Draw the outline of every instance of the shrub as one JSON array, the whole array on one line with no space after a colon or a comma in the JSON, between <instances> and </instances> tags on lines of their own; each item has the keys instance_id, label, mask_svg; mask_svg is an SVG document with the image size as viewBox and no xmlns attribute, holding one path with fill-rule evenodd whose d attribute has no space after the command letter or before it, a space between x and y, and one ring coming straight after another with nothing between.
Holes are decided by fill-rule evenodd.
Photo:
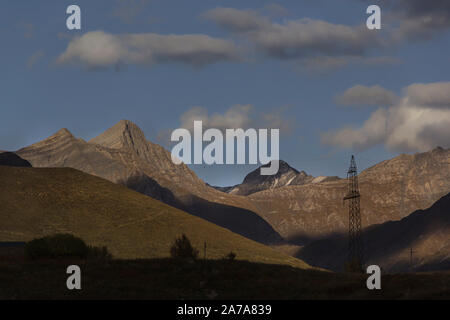
<instances>
[{"instance_id":1,"label":"shrub","mask_svg":"<svg viewBox=\"0 0 450 320\"><path fill-rule=\"evenodd\" d=\"M86 258L90 250L83 240L72 235L68 234L57 234L52 236L48 236L30 241L25 246L25 252L27 257L31 259L52 258L50 259L59 258Z\"/></svg>"},{"instance_id":2,"label":"shrub","mask_svg":"<svg viewBox=\"0 0 450 320\"><path fill-rule=\"evenodd\" d=\"M184 233L181 237L176 239L171 247L170 252L172 258L179 259L195 259L198 257L199 251L192 246L190 242L190 241Z\"/></svg>"},{"instance_id":3,"label":"shrub","mask_svg":"<svg viewBox=\"0 0 450 320\"><path fill-rule=\"evenodd\" d=\"M235 253L231 251L230 253L225 256L225 259L230 261L234 261L236 257L236 254Z\"/></svg>"}]
</instances>

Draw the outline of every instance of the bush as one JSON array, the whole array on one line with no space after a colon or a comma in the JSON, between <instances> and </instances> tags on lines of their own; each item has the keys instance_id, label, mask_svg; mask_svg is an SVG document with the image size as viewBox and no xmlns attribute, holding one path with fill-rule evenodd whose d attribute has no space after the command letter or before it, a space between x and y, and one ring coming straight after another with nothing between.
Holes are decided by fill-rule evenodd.
<instances>
[{"instance_id":1,"label":"bush","mask_svg":"<svg viewBox=\"0 0 450 320\"><path fill-rule=\"evenodd\" d=\"M83 240L72 235L68 234L57 234L55 235L32 240L25 245L25 252L27 257L31 259L52 258L50 259L59 258L86 258L90 250Z\"/></svg>"},{"instance_id":2,"label":"bush","mask_svg":"<svg viewBox=\"0 0 450 320\"><path fill-rule=\"evenodd\" d=\"M55 234L57 235L48 236L32 240L25 245L25 254L30 260L41 259L75 258L106 261L112 259L112 255L108 251L106 247L99 247L89 246L81 239L69 234Z\"/></svg>"},{"instance_id":3,"label":"bush","mask_svg":"<svg viewBox=\"0 0 450 320\"><path fill-rule=\"evenodd\" d=\"M199 251L192 246L190 242L190 241L184 233L180 238L176 239L171 247L170 252L172 258L179 259L197 259L199 252Z\"/></svg>"},{"instance_id":4,"label":"bush","mask_svg":"<svg viewBox=\"0 0 450 320\"><path fill-rule=\"evenodd\" d=\"M228 255L225 256L225 259L230 261L234 261L236 257L236 254L235 253L231 251Z\"/></svg>"}]
</instances>

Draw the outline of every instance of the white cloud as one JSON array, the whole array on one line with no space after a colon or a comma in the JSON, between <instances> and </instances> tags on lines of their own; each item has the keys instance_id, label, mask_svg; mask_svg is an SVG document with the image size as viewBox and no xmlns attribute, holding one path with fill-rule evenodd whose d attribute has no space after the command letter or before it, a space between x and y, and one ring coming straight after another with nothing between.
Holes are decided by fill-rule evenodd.
<instances>
[{"instance_id":1,"label":"white cloud","mask_svg":"<svg viewBox=\"0 0 450 320\"><path fill-rule=\"evenodd\" d=\"M387 129L387 125L388 111L384 109L377 109L371 116L360 128L354 128L348 127L335 131L322 134L322 142L331 145L335 145L346 148L353 148L359 150L364 149L377 144L384 140Z\"/></svg>"},{"instance_id":2,"label":"white cloud","mask_svg":"<svg viewBox=\"0 0 450 320\"><path fill-rule=\"evenodd\" d=\"M444 141L447 143L441 147L450 147L450 138L448 130L443 130L438 132L434 131L434 136L427 136L430 132L430 128L444 128L450 126L450 110L442 110L431 108L421 107L408 105L405 100L401 105L396 108L391 110L391 119L388 119L390 126L388 129L386 137L386 146L392 150L417 151L427 151L439 145Z\"/></svg>"},{"instance_id":3,"label":"white cloud","mask_svg":"<svg viewBox=\"0 0 450 320\"><path fill-rule=\"evenodd\" d=\"M215 22L220 26L225 29L231 32L237 33L241 33L255 31L259 31L265 29L270 29L271 25L270 20L264 17L254 10L243 10L232 8L215 8L217 9L209 10L202 15L207 19L213 20Z\"/></svg>"},{"instance_id":4,"label":"white cloud","mask_svg":"<svg viewBox=\"0 0 450 320\"><path fill-rule=\"evenodd\" d=\"M180 116L180 122L181 128L192 130L194 121L203 121L203 128L216 128L220 130L242 128L250 127L251 121L251 114L253 107L250 105L237 105L230 107L224 114L216 113L209 115L207 109L203 107L193 107Z\"/></svg>"},{"instance_id":5,"label":"white cloud","mask_svg":"<svg viewBox=\"0 0 450 320\"><path fill-rule=\"evenodd\" d=\"M225 112L221 113L217 112L210 114L207 108L196 106L189 109L180 116L180 124L179 128L185 128L192 132L194 121L202 121L203 130L214 128L218 129L224 133L226 129L236 129L241 128L245 130L250 128L259 129L280 129L280 134L290 135L294 126L294 122L289 118L284 115L286 108L283 107L274 109L269 112L257 112L254 106L249 104L245 105L238 104L230 107ZM170 138L172 129L159 132L157 138L159 142L165 145L170 145Z\"/></svg>"},{"instance_id":6,"label":"white cloud","mask_svg":"<svg viewBox=\"0 0 450 320\"><path fill-rule=\"evenodd\" d=\"M427 151L437 146L450 147L450 98L444 94L440 95L447 87L441 83L432 83L425 85L419 85L415 84L405 88L403 97L395 104L387 108L378 108L361 127L357 128L348 127L334 131L323 133L321 138L323 143L346 148L353 148L359 150L363 150L379 144L384 144L387 149L394 151ZM430 97L427 92L434 92L438 95L436 99ZM439 107L434 106L439 101ZM418 100L421 104L413 103ZM424 102L431 102L431 104L424 104Z\"/></svg>"},{"instance_id":7,"label":"white cloud","mask_svg":"<svg viewBox=\"0 0 450 320\"><path fill-rule=\"evenodd\" d=\"M259 129L257 128L279 129L283 132L288 132L292 129L293 125L292 121L283 116L285 108L278 108L268 112L256 112L255 108L250 104L244 105L238 105L231 106L231 107L223 113L216 113L210 114L206 108L197 106L190 109L180 116L180 127L192 130L194 120L202 120L204 128L216 128L223 131L227 129L235 129L240 128L244 129L253 128Z\"/></svg>"},{"instance_id":8,"label":"white cloud","mask_svg":"<svg viewBox=\"0 0 450 320\"><path fill-rule=\"evenodd\" d=\"M405 90L410 102L410 103L424 106L439 107L446 108L450 108L450 82L436 82L438 83L424 84L415 84L408 86Z\"/></svg>"},{"instance_id":9,"label":"white cloud","mask_svg":"<svg viewBox=\"0 0 450 320\"><path fill-rule=\"evenodd\" d=\"M358 107L363 106L389 106L395 103L397 99L397 97L395 93L389 90L385 89L378 85L370 86L356 85L346 90L343 94L342 94L336 98L337 103L341 105L350 106L354 106Z\"/></svg>"},{"instance_id":10,"label":"white cloud","mask_svg":"<svg viewBox=\"0 0 450 320\"><path fill-rule=\"evenodd\" d=\"M200 34L174 35L161 35L152 33L115 35L99 31L93 31L71 40L65 52L56 61L61 64L77 63L89 68L106 67L122 64L140 64L149 65L157 63L179 62L198 67L217 62L234 60L238 60L238 50L232 42Z\"/></svg>"}]
</instances>

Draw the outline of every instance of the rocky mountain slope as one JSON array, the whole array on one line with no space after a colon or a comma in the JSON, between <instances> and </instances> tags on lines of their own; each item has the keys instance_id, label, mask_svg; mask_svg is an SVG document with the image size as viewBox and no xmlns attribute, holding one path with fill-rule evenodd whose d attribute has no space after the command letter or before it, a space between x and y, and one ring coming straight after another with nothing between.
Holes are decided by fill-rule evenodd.
<instances>
[{"instance_id":1,"label":"rocky mountain slope","mask_svg":"<svg viewBox=\"0 0 450 320\"><path fill-rule=\"evenodd\" d=\"M359 176L359 182L361 197L361 214L363 227L403 218L415 210L427 208L450 191L450 149L437 148L428 152L409 155L404 154L392 159L384 161L363 171ZM348 211L342 200L347 188L347 181L344 179L335 181L319 183L310 183L299 186L291 185L259 192L247 196L256 207L256 211L268 221L283 236L299 244L305 244L319 238L346 231L348 220Z\"/></svg>"},{"instance_id":2,"label":"rocky mountain slope","mask_svg":"<svg viewBox=\"0 0 450 320\"><path fill-rule=\"evenodd\" d=\"M213 224L122 186L71 168L23 168L0 166L0 203L2 204L0 212L0 241L27 241L37 237L58 233L71 233L84 239L88 244L98 246L107 246L114 257L127 259L146 258L161 258L168 257L173 240L184 233L190 238L194 246L201 249L206 240L208 257L213 259L222 258L231 251L237 253L237 259L241 259L266 263L285 264L303 268L310 267L303 262Z\"/></svg>"},{"instance_id":3,"label":"rocky mountain slope","mask_svg":"<svg viewBox=\"0 0 450 320\"><path fill-rule=\"evenodd\" d=\"M365 248L366 264L376 264L380 266L386 271L394 272L407 271L421 271L444 270L450 269L450 193L433 204L429 209L419 210L398 221L392 221L366 228L363 233ZM316 241L302 248L296 255L310 264L338 271L342 270L344 265L348 246L347 236L343 234Z\"/></svg>"},{"instance_id":4,"label":"rocky mountain slope","mask_svg":"<svg viewBox=\"0 0 450 320\"><path fill-rule=\"evenodd\" d=\"M17 151L18 155L27 160L35 167L71 167L129 187L135 190L212 222L254 240L265 243L276 243L282 241L281 236L263 219L252 210L249 201L232 197L225 197L223 193L208 186L200 179L185 164L177 165L173 164L170 153L160 146L147 141L141 129L128 120L123 120L102 134L88 142L76 138L66 129L62 129L47 139Z\"/></svg>"}]
</instances>

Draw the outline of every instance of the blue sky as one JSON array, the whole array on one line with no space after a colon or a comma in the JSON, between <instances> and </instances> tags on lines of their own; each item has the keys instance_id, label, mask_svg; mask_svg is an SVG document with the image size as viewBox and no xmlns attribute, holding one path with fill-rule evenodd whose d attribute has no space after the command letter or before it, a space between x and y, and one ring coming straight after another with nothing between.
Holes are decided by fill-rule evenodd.
<instances>
[{"instance_id":1,"label":"blue sky","mask_svg":"<svg viewBox=\"0 0 450 320\"><path fill-rule=\"evenodd\" d=\"M129 119L141 127L149 140L171 147L160 137L183 124L183 115L194 107L202 107L206 117L226 118L227 111L234 108L245 124L260 126L269 124L262 120L266 114L281 123L280 157L298 169L314 175L345 175L351 153L355 154L361 169L401 153L424 151L438 145L450 147L448 86L450 66L450 7L442 0L427 6L417 0L397 2L398 6L392 6L390 1L378 2L382 9L382 30L364 30L368 2L362 1L173 1L144 0L98 1L3 1L0 5L0 73L0 150L15 150L45 138L65 126L77 137L89 140L122 119ZM83 39L94 31L96 39L125 43L131 41L128 35L153 34L167 41L157 54L145 56L146 50L155 48L155 40L145 38L136 50L145 55L142 59L123 54L116 60L100 59L75 39ZM238 184L253 166L230 166L191 166L206 182L217 185ZM67 31L65 10L70 3L80 5L82 12L82 31ZM190 35L207 35L199 41L167 39L167 35ZM185 47L196 47L191 55L183 55ZM199 52L205 53L205 62L196 63ZM398 97L382 105L387 95ZM251 19L256 21L254 26L242 28ZM249 113L238 111L251 104ZM432 17L435 23L426 23L424 17Z\"/></svg>"}]
</instances>

